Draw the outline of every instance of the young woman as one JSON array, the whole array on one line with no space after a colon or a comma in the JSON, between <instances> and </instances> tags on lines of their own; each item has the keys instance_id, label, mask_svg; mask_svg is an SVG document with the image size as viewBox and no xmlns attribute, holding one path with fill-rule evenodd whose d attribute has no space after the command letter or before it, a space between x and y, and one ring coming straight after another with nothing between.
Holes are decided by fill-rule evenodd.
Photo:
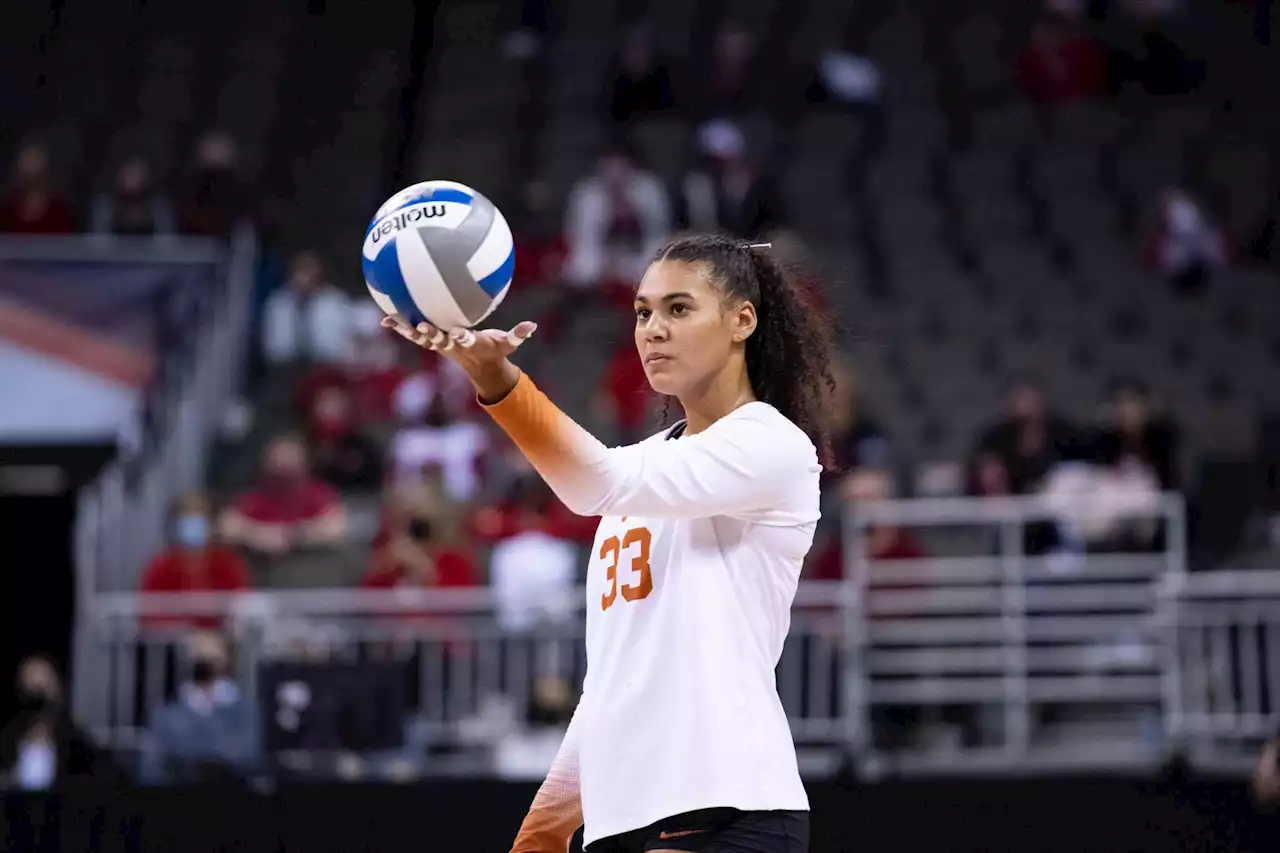
<instances>
[{"instance_id":1,"label":"young woman","mask_svg":"<svg viewBox=\"0 0 1280 853\"><path fill-rule=\"evenodd\" d=\"M514 843L516 853L564 853L580 825L588 853L634 853L669 850L713 853L799 853L808 847L808 803L773 674L789 627L790 608L818 517L823 384L830 381L828 327L765 250L715 235L679 238L659 251L635 294L635 343L652 388L679 401L685 420L637 445L608 449L556 407L507 359L536 329L526 321L508 332L411 328L398 316L385 322L409 340L456 360L470 376L482 403L571 511L601 516L586 584L588 672L584 692L557 757Z\"/></svg>"}]
</instances>

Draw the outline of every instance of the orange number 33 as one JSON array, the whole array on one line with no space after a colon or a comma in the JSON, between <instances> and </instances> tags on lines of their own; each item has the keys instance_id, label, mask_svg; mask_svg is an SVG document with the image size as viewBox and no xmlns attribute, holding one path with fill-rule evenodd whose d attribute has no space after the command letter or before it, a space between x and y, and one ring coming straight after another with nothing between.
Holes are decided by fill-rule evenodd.
<instances>
[{"instance_id":1,"label":"orange number 33","mask_svg":"<svg viewBox=\"0 0 1280 853\"><path fill-rule=\"evenodd\" d=\"M608 561L607 573L608 589L601 597L602 610L608 610L616 601L619 591L626 602L634 602L645 598L652 592L653 584L650 562L651 533L646 527L628 529L620 541L617 536L610 537L602 543L599 553L600 558ZM618 587L618 568L624 552L630 555L630 570L635 577ZM632 545L638 546L632 554Z\"/></svg>"}]
</instances>

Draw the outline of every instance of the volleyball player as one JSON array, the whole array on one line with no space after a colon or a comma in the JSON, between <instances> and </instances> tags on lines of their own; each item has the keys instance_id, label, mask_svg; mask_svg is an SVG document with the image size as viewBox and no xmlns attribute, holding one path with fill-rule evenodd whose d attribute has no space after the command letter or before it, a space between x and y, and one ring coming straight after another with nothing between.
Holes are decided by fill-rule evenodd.
<instances>
[{"instance_id":1,"label":"volleyball player","mask_svg":"<svg viewBox=\"0 0 1280 853\"><path fill-rule=\"evenodd\" d=\"M401 317L386 323L420 346L438 350L465 368L486 408L567 506L578 514L602 516L587 577L587 671L583 694L557 756L514 842L515 853L564 853L580 825L588 852L800 853L808 848L808 803L774 673L789 626L791 604L818 517L823 384L830 384L828 326L764 248L713 235L677 238L658 253L635 294L635 344L652 388L679 401L685 419L635 446L608 449L555 406L507 359L536 329L526 321L509 332L410 328Z\"/></svg>"}]
</instances>

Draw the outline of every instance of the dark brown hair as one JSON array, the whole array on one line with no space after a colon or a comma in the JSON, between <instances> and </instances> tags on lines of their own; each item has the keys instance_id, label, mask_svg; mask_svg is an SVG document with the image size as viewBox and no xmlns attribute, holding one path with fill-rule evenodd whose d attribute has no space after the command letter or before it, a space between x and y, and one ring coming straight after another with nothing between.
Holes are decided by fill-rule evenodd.
<instances>
[{"instance_id":1,"label":"dark brown hair","mask_svg":"<svg viewBox=\"0 0 1280 853\"><path fill-rule=\"evenodd\" d=\"M751 387L757 398L775 407L809 436L824 460L828 458L829 444L824 410L828 392L836 387L832 369L832 324L823 309L804 297L789 272L774 258L767 247L751 245L723 235L699 234L677 237L656 253L654 260L706 265L726 300L744 299L755 306L758 326L746 343L746 367Z\"/></svg>"}]
</instances>

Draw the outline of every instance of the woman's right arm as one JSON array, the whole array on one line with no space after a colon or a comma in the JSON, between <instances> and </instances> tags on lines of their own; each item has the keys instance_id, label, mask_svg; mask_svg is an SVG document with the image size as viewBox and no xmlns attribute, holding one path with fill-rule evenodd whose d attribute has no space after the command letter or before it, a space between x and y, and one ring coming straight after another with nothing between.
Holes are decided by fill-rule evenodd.
<instances>
[{"instance_id":1,"label":"woman's right arm","mask_svg":"<svg viewBox=\"0 0 1280 853\"><path fill-rule=\"evenodd\" d=\"M580 700L568 727L564 738L545 780L540 787L513 843L510 853L567 853L574 834L583 824L579 781L578 762L581 725L579 721L585 702L585 696Z\"/></svg>"}]
</instances>

